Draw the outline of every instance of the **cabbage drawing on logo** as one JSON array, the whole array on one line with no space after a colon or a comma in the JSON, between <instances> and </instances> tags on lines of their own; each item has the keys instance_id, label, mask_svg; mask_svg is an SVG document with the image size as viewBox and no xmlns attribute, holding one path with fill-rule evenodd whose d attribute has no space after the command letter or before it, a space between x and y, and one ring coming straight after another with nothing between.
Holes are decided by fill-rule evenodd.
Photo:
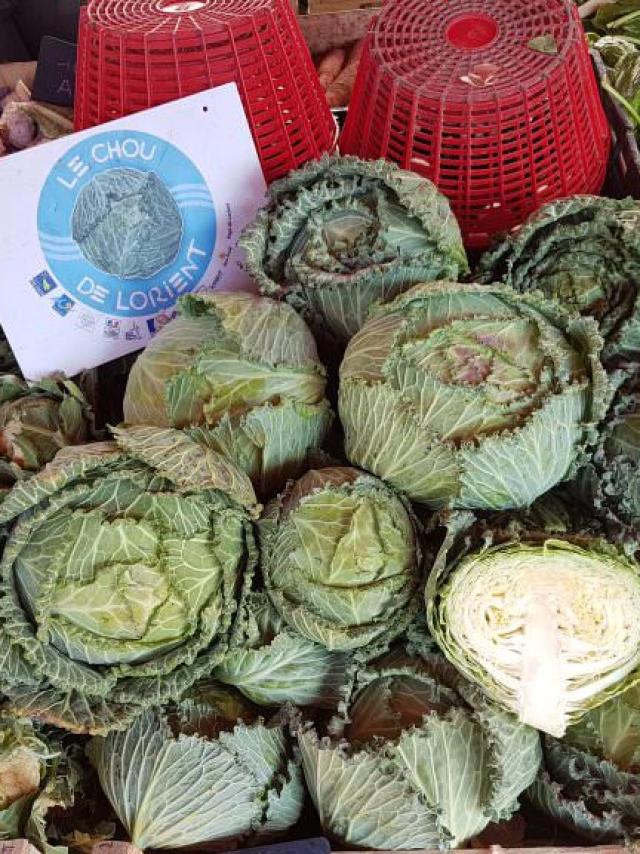
<instances>
[{"instance_id":1,"label":"cabbage drawing on logo","mask_svg":"<svg viewBox=\"0 0 640 854\"><path fill-rule=\"evenodd\" d=\"M183 222L179 207L170 191L155 172L147 173L128 168L115 168L97 176L80 191L72 216L72 238L79 246L85 258L100 270L124 279L137 278L149 278L173 262L178 254L182 238Z\"/></svg>"},{"instance_id":2,"label":"cabbage drawing on logo","mask_svg":"<svg viewBox=\"0 0 640 854\"><path fill-rule=\"evenodd\" d=\"M171 309L180 295L196 290L210 267L216 245L216 212L211 193L201 172L182 151L159 137L136 131L120 130L96 134L70 148L50 172L41 193L38 210L38 228L41 248L52 276L71 299L104 314L117 317L149 317Z\"/></svg>"}]
</instances>

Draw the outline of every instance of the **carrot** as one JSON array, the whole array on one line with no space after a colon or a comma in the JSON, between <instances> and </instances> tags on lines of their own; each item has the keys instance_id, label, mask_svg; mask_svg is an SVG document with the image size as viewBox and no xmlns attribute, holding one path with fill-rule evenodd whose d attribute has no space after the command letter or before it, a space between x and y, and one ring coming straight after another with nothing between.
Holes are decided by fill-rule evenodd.
<instances>
[{"instance_id":1,"label":"carrot","mask_svg":"<svg viewBox=\"0 0 640 854\"><path fill-rule=\"evenodd\" d=\"M326 53L321 59L317 67L318 75L323 89L327 90L329 87L339 75L345 64L347 58L347 54L345 48L335 48Z\"/></svg>"},{"instance_id":2,"label":"carrot","mask_svg":"<svg viewBox=\"0 0 640 854\"><path fill-rule=\"evenodd\" d=\"M352 46L347 63L339 75L330 86L327 90L327 99L330 107L334 108L339 107L345 107L349 104L355 83L356 76L363 47L363 39Z\"/></svg>"}]
</instances>

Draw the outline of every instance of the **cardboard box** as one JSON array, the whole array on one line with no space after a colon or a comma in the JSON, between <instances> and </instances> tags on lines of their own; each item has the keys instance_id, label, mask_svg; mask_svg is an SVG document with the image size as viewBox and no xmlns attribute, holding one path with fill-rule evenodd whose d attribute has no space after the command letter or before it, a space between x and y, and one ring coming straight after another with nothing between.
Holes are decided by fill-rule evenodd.
<instances>
[{"instance_id":1,"label":"cardboard box","mask_svg":"<svg viewBox=\"0 0 640 854\"><path fill-rule=\"evenodd\" d=\"M381 8L382 0L307 0L307 8L309 14L315 14L336 13L356 10Z\"/></svg>"},{"instance_id":2,"label":"cardboard box","mask_svg":"<svg viewBox=\"0 0 640 854\"><path fill-rule=\"evenodd\" d=\"M299 20L303 35L313 55L320 54L332 48L345 46L357 41L365 36L373 19L377 13L375 9L328 13L324 14L300 15Z\"/></svg>"}]
</instances>

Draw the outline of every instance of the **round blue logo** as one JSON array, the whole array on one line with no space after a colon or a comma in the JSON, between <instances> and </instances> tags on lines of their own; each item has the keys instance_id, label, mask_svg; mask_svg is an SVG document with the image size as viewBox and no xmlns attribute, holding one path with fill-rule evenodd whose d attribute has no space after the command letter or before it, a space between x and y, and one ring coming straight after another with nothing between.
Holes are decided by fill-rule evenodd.
<instances>
[{"instance_id":1,"label":"round blue logo","mask_svg":"<svg viewBox=\"0 0 640 854\"><path fill-rule=\"evenodd\" d=\"M151 316L171 308L181 294L191 292L197 287L210 264L216 244L216 218L213 200L202 174L186 155L166 141L147 133L120 130L97 134L75 145L55 165L42 188L38 208L38 225L40 244L47 263L59 283L74 299L108 315L127 317Z\"/></svg>"}]
</instances>

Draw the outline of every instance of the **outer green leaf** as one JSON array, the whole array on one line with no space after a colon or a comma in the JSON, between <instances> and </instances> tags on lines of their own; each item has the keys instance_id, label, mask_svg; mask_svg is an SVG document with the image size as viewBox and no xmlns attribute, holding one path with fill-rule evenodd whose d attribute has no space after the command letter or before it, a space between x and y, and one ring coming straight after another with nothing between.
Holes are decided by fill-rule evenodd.
<instances>
[{"instance_id":1,"label":"outer green leaf","mask_svg":"<svg viewBox=\"0 0 640 854\"><path fill-rule=\"evenodd\" d=\"M15 375L0 374L0 494L18 480L25 478L38 471L55 456L58 451L65 446L81 444L89 438L93 421L93 417L89 405L76 385L69 381L42 380L38 383L29 385Z\"/></svg>"},{"instance_id":2,"label":"outer green leaf","mask_svg":"<svg viewBox=\"0 0 640 854\"><path fill-rule=\"evenodd\" d=\"M416 286L386 306L381 306L349 344L340 371L339 413L345 430L345 448L349 460L380 477L415 500L433 507L494 508L526 507L560 481L571 477L586 458L585 449L597 439L594 424L603 419L613 391L598 360L601 343L594 321L573 316L536 294L515 295L509 287L435 283Z\"/></svg>"},{"instance_id":3,"label":"outer green leaf","mask_svg":"<svg viewBox=\"0 0 640 854\"><path fill-rule=\"evenodd\" d=\"M621 201L592 196L575 196L545 205L514 235L484 257L480 266L481 276L485 282L503 281L522 293L540 289L547 297L556 299L567 307L593 317L599 322L605 342L604 357L610 359L625 356L636 357L640 352L640 291L637 286L640 270L640 206L631 199Z\"/></svg>"},{"instance_id":4,"label":"outer green leaf","mask_svg":"<svg viewBox=\"0 0 640 854\"><path fill-rule=\"evenodd\" d=\"M497 817L509 817L517 808L517 796L533 781L541 758L537 733L496 709L463 681L435 650L422 642L419 658L396 649L358 672L341 719L336 717L329 727L335 737L320 739L311 725L301 728L298 736L307 783L325 831L346 845L386 849L424 847L460 847ZM464 700L465 693L478 706ZM505 723L506 734L498 736Z\"/></svg>"},{"instance_id":5,"label":"outer green leaf","mask_svg":"<svg viewBox=\"0 0 640 854\"><path fill-rule=\"evenodd\" d=\"M527 793L529 799L537 809L547 814L560 824L585 837L596 843L616 841L625 835L619 816L610 812L602 816L597 816L589 812L583 802L571 800L562 796L561 788L553 783L548 776L541 775L530 788Z\"/></svg>"},{"instance_id":6,"label":"outer green leaf","mask_svg":"<svg viewBox=\"0 0 640 854\"><path fill-rule=\"evenodd\" d=\"M296 633L283 622L264 593L251 593L241 605L228 652L214 674L217 679L235 687L255 703L265 706L278 706L288 702L301 706L312 706L335 709L341 696L340 690L346 679L349 656L342 653L332 652Z\"/></svg>"},{"instance_id":7,"label":"outer green leaf","mask_svg":"<svg viewBox=\"0 0 640 854\"><path fill-rule=\"evenodd\" d=\"M400 634L416 613L421 575L421 555L417 522L408 504L380 481L355 469L330 467L311 471L295 483L291 483L280 497L269 504L260 523L263 575L272 602L282 617L296 632L330 650L348 650L364 646L375 640L390 639Z\"/></svg>"},{"instance_id":8,"label":"outer green leaf","mask_svg":"<svg viewBox=\"0 0 640 854\"><path fill-rule=\"evenodd\" d=\"M332 414L324 395L326 380L310 330L289 306L245 293L215 293L182 298L179 317L166 326L141 355L131 370L124 402L125 420L131 425L149 425L195 429L192 433L214 450L227 456L250 477L261 495L272 494L303 470L308 451L321 445L331 425Z\"/></svg>"},{"instance_id":9,"label":"outer green leaf","mask_svg":"<svg viewBox=\"0 0 640 854\"><path fill-rule=\"evenodd\" d=\"M178 697L199 678L210 673L223 656L236 603L244 585L250 583L256 553L248 513L235 501L252 501L250 482L223 457L175 430L152 428L117 430L118 445L111 442L64 450L40 473L16 486L0 507L0 523L12 523L0 568L0 655L4 666L0 674L0 687L13 709L79 732L100 732L124 725L137 710Z\"/></svg>"},{"instance_id":10,"label":"outer green leaf","mask_svg":"<svg viewBox=\"0 0 640 854\"><path fill-rule=\"evenodd\" d=\"M362 752L351 758L344 747L320 740L312 730L300 732L298 738L308 788L324 830L352 846L377 849L436 848L441 841L435 811L430 808L397 770L391 768L385 773L384 764L379 756Z\"/></svg>"},{"instance_id":11,"label":"outer green leaf","mask_svg":"<svg viewBox=\"0 0 640 854\"><path fill-rule=\"evenodd\" d=\"M640 565L620 547L588 531L557 532L527 526L527 520L503 515L474 522L472 514L456 514L444 519L446 537L435 558L426 591L427 615L430 632L453 665L505 708L517 714L520 720L548 733L561 737L568 725L640 679Z\"/></svg>"},{"instance_id":12,"label":"outer green leaf","mask_svg":"<svg viewBox=\"0 0 640 854\"><path fill-rule=\"evenodd\" d=\"M208 842L236 843L251 836L286 828L297 821L302 807L302 784L299 770L290 759L283 729L276 723L266 726L260 721L247 725L226 718L225 697L216 696L224 705L204 703L202 696L195 706L187 703L167 716L158 709L146 710L128 730L92 740L88 751L106 794L126 829L133 844L141 848L176 849Z\"/></svg>"},{"instance_id":13,"label":"outer green leaf","mask_svg":"<svg viewBox=\"0 0 640 854\"><path fill-rule=\"evenodd\" d=\"M625 837L636 840L640 834L640 692L637 686L590 711L575 725L568 729L565 738L561 741L547 737L544 741L545 764L538 779L528 793L532 802L556 821L592 841L614 841Z\"/></svg>"},{"instance_id":14,"label":"outer green leaf","mask_svg":"<svg viewBox=\"0 0 640 854\"><path fill-rule=\"evenodd\" d=\"M624 387L601 429L600 441L588 466L579 472L572 490L587 507L595 507L603 516L616 519L636 530L640 524L640 389L628 391Z\"/></svg>"},{"instance_id":15,"label":"outer green leaf","mask_svg":"<svg viewBox=\"0 0 640 854\"><path fill-rule=\"evenodd\" d=\"M270 187L271 204L246 231L241 241L247 253L247 268L264 294L283 298L301 312L318 336L344 343L364 324L372 302L391 299L416 282L457 277L468 269L460 232L448 203L431 182L382 160L370 162L351 157L327 157L310 163Z\"/></svg>"},{"instance_id":16,"label":"outer green leaf","mask_svg":"<svg viewBox=\"0 0 640 854\"><path fill-rule=\"evenodd\" d=\"M187 432L200 442L233 459L240 469L248 475L260 496L271 495L276 487L284 484L298 475L311 449L318 447L328 433L334 417L328 404L320 407L286 401L276 406L266 405L250 412L243 417L234 417L225 412L214 428L195 428Z\"/></svg>"}]
</instances>

